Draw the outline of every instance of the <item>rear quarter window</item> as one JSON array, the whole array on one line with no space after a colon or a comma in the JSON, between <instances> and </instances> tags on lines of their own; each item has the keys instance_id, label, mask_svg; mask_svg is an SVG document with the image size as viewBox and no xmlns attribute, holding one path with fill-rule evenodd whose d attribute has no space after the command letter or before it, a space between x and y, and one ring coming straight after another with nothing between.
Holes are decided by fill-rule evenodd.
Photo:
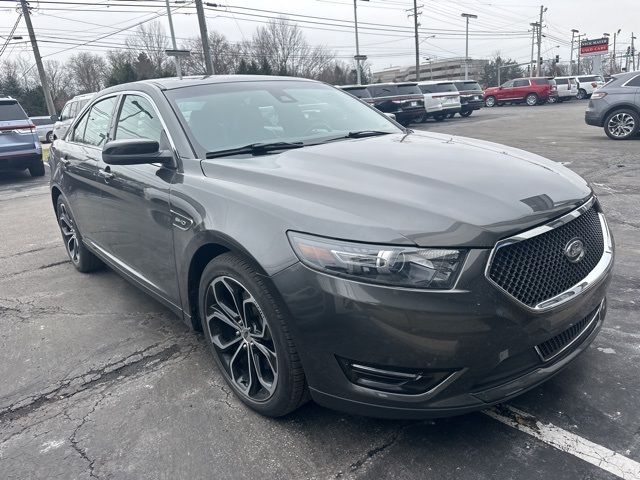
<instances>
[{"instance_id":1,"label":"rear quarter window","mask_svg":"<svg viewBox=\"0 0 640 480\"><path fill-rule=\"evenodd\" d=\"M637 76L626 83L626 86L635 87L640 87L640 75Z\"/></svg>"},{"instance_id":2,"label":"rear quarter window","mask_svg":"<svg viewBox=\"0 0 640 480\"><path fill-rule=\"evenodd\" d=\"M4 101L0 100L0 121L27 120L27 115L17 101L12 100L10 101Z\"/></svg>"}]
</instances>

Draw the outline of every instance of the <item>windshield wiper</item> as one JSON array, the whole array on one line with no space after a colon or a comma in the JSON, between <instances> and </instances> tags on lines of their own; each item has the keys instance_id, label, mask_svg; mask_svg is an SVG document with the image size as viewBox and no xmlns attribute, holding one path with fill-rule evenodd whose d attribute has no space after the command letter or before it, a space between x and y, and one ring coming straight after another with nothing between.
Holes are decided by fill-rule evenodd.
<instances>
[{"instance_id":1,"label":"windshield wiper","mask_svg":"<svg viewBox=\"0 0 640 480\"><path fill-rule=\"evenodd\" d=\"M281 150L300 148L304 146L303 142L274 142L270 143L255 143L244 146L228 149L211 152L207 152L205 158L209 159L233 155L246 154L258 155L272 151Z\"/></svg>"},{"instance_id":2,"label":"windshield wiper","mask_svg":"<svg viewBox=\"0 0 640 480\"><path fill-rule=\"evenodd\" d=\"M384 135L391 134L391 132L372 130L362 130L360 131L352 131L347 134L344 138L361 138L373 136L379 136Z\"/></svg>"}]
</instances>

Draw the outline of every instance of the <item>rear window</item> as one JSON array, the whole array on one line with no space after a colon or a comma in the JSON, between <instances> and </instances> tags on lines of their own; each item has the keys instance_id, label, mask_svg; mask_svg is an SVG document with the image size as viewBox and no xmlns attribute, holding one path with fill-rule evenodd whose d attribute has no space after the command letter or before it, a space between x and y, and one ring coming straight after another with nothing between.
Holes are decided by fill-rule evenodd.
<instances>
[{"instance_id":1,"label":"rear window","mask_svg":"<svg viewBox=\"0 0 640 480\"><path fill-rule=\"evenodd\" d=\"M398 94L398 89L396 85L373 85L367 87L372 97L378 97L393 96Z\"/></svg>"},{"instance_id":2,"label":"rear window","mask_svg":"<svg viewBox=\"0 0 640 480\"><path fill-rule=\"evenodd\" d=\"M371 98L371 95L365 86L360 88L346 88L343 90L357 97L358 98Z\"/></svg>"},{"instance_id":3,"label":"rear window","mask_svg":"<svg viewBox=\"0 0 640 480\"><path fill-rule=\"evenodd\" d=\"M467 91L474 90L478 91L482 89L478 83L479 82L472 81L468 82L454 82L455 87L460 91Z\"/></svg>"},{"instance_id":4,"label":"rear window","mask_svg":"<svg viewBox=\"0 0 640 480\"><path fill-rule=\"evenodd\" d=\"M14 100L0 100L0 121L26 120L27 116L24 111L18 103Z\"/></svg>"},{"instance_id":5,"label":"rear window","mask_svg":"<svg viewBox=\"0 0 640 480\"><path fill-rule=\"evenodd\" d=\"M531 80L533 84L540 85L548 85L552 84L552 81L549 80L544 78L532 78Z\"/></svg>"},{"instance_id":6,"label":"rear window","mask_svg":"<svg viewBox=\"0 0 640 480\"><path fill-rule=\"evenodd\" d=\"M48 118L31 118L32 123L37 126L48 125L49 125L52 123L50 119Z\"/></svg>"},{"instance_id":7,"label":"rear window","mask_svg":"<svg viewBox=\"0 0 640 480\"><path fill-rule=\"evenodd\" d=\"M418 86L416 85L399 85L398 88L398 93L402 95L415 95L413 94L421 95L422 93Z\"/></svg>"},{"instance_id":8,"label":"rear window","mask_svg":"<svg viewBox=\"0 0 640 480\"><path fill-rule=\"evenodd\" d=\"M420 90L424 93L436 93L455 92L459 91L453 83L439 83L441 84L420 85Z\"/></svg>"},{"instance_id":9,"label":"rear window","mask_svg":"<svg viewBox=\"0 0 640 480\"><path fill-rule=\"evenodd\" d=\"M580 82L602 82L604 81L603 77L599 76L584 76L582 77L578 77Z\"/></svg>"}]
</instances>

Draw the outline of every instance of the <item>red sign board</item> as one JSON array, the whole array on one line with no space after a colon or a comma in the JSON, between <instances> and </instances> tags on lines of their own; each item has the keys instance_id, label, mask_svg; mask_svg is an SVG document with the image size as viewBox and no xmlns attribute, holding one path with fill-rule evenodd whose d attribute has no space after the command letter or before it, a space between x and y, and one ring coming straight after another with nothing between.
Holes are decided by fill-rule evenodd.
<instances>
[{"instance_id":1,"label":"red sign board","mask_svg":"<svg viewBox=\"0 0 640 480\"><path fill-rule=\"evenodd\" d=\"M600 55L608 53L609 43L609 39L606 37L590 40L585 40L580 43L580 55L583 56Z\"/></svg>"}]
</instances>

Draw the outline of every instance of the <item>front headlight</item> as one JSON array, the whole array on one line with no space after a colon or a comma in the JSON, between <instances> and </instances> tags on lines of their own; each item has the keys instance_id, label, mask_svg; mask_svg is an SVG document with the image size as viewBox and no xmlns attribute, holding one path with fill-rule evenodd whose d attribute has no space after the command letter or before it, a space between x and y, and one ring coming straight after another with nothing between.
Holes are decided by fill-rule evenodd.
<instances>
[{"instance_id":1,"label":"front headlight","mask_svg":"<svg viewBox=\"0 0 640 480\"><path fill-rule=\"evenodd\" d=\"M290 242L296 254L302 263L311 268L332 275L370 283L411 288L438 289L452 289L467 251L452 249L428 248L364 244L342 241L295 232L287 232Z\"/></svg>"}]
</instances>

